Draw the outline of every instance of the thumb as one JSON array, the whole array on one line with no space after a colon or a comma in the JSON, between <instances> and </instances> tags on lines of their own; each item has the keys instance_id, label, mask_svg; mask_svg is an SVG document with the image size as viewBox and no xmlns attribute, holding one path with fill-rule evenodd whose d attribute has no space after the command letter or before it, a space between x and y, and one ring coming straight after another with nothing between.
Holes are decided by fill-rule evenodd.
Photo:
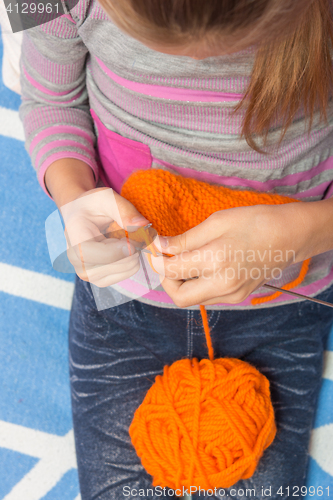
<instances>
[{"instance_id":1,"label":"thumb","mask_svg":"<svg viewBox=\"0 0 333 500\"><path fill-rule=\"evenodd\" d=\"M178 255L185 251L190 252L200 248L216 238L215 232L209 219L209 218L198 225L179 235L173 236L159 236L154 243L158 250L162 253L173 255Z\"/></svg>"},{"instance_id":2,"label":"thumb","mask_svg":"<svg viewBox=\"0 0 333 500\"><path fill-rule=\"evenodd\" d=\"M118 194L119 193L114 192L116 204L118 210L114 214L114 219L118 224L122 228L128 230L129 232L137 230L135 226L146 226L149 222L136 208L132 203L125 198Z\"/></svg>"}]
</instances>

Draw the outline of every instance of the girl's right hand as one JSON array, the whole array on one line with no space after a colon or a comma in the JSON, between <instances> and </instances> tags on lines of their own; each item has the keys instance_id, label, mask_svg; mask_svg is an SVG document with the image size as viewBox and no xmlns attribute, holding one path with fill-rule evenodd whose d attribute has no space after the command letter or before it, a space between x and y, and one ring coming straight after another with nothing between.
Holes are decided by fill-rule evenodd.
<instances>
[{"instance_id":1,"label":"girl's right hand","mask_svg":"<svg viewBox=\"0 0 333 500\"><path fill-rule=\"evenodd\" d=\"M149 223L136 209L134 205L110 188L103 188L95 188L85 192L72 201L60 207L61 212L65 225L65 233L67 244L67 255L79 278L94 284L99 287L106 287L126 279L135 274L140 268L139 254L132 243L125 239L107 238L101 233L114 221L122 228L127 229L130 225L129 232L135 231L139 227L144 226Z\"/></svg>"}]
</instances>

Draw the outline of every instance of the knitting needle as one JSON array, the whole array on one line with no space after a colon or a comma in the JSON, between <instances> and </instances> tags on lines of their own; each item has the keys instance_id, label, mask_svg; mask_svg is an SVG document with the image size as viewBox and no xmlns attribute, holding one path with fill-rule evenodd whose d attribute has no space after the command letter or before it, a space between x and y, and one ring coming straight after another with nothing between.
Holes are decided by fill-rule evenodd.
<instances>
[{"instance_id":1,"label":"knitting needle","mask_svg":"<svg viewBox=\"0 0 333 500\"><path fill-rule=\"evenodd\" d=\"M152 289L151 283L149 277L141 252L139 252L139 257L141 264L142 267L145 275L146 281L148 285L149 290L151 291Z\"/></svg>"},{"instance_id":2,"label":"knitting needle","mask_svg":"<svg viewBox=\"0 0 333 500\"><path fill-rule=\"evenodd\" d=\"M262 286L267 288L287 294L291 295L304 299L317 303L333 308L333 304L322 300L310 297L291 291L276 287L272 285L266 284L262 285ZM165 254L156 251L157 256L165 256ZM187 281L193 279L198 279L199 277L197 276L195 277L189 278L188 280L184 280ZM148 250L144 249L141 251L148 253L152 253Z\"/></svg>"},{"instance_id":3,"label":"knitting needle","mask_svg":"<svg viewBox=\"0 0 333 500\"><path fill-rule=\"evenodd\" d=\"M333 304L322 300L306 296L292 291L279 288L271 285L265 284L263 286L270 289L295 296L314 302L333 308Z\"/></svg>"}]
</instances>

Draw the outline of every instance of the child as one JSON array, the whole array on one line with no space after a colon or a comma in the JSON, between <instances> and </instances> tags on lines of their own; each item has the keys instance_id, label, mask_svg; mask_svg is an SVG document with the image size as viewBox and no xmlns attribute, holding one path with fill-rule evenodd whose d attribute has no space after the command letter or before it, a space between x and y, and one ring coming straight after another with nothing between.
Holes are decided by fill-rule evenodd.
<instances>
[{"instance_id":1,"label":"child","mask_svg":"<svg viewBox=\"0 0 333 500\"><path fill-rule=\"evenodd\" d=\"M253 476L213 495L193 492L193 498L245 497L281 499L305 494L309 439L321 379L323 346L333 323L333 310L282 294L271 302L252 307L250 297L264 295L261 286L275 277L274 284L281 286L297 278L302 261L311 257L311 266L298 291L333 302L333 199L332 82L331 46L333 39L331 3L327 0L204 0L80 0L75 4L64 3L65 15L23 33L21 68L22 103L19 110L26 134L26 146L44 192L61 208L70 244L69 257L77 273L69 330L70 376L74 431L82 500L101 499L175 497L181 493L154 488L131 443L128 431L134 412L164 366L184 357L208 357L198 303L207 306L215 357L235 357L250 362L269 378L277 426L277 437L263 455ZM138 253L102 236L103 229L114 219L123 227L148 223L130 202L119 195L124 180L136 169L162 168L178 174L234 188L284 194L304 202L275 206L262 205L219 211L186 233L165 240L164 249L176 257L153 257L154 268L163 276L162 286L119 306L100 311L96 307L90 282L102 289L134 276L140 267ZM95 238L81 256L74 248L79 242ZM217 257L226 244L227 263ZM203 249L211 251L209 262L202 261ZM198 280L183 281L193 276L193 262ZM241 261L240 254L256 256Z\"/></svg>"}]
</instances>

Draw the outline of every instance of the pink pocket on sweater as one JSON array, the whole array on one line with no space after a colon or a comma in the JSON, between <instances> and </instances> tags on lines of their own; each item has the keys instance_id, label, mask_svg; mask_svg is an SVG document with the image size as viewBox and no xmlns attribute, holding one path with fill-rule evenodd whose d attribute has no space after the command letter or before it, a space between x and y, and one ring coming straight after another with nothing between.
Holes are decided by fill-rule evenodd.
<instances>
[{"instance_id":1,"label":"pink pocket on sweater","mask_svg":"<svg viewBox=\"0 0 333 500\"><path fill-rule=\"evenodd\" d=\"M139 169L150 169L152 164L152 158L149 146L134 140L126 138L108 129L97 116L93 109L89 109L98 130L98 151L101 164L99 174L102 180L106 186L111 188L120 193L122 185L132 172Z\"/></svg>"}]
</instances>

